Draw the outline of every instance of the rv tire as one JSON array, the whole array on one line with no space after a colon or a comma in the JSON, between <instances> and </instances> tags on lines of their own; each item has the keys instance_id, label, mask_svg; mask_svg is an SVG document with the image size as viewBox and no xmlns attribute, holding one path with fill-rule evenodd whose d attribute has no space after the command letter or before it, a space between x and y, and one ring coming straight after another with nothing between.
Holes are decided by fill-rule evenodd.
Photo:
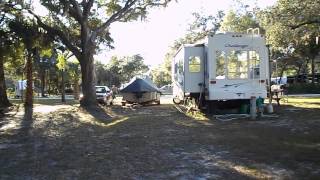
<instances>
[{"instance_id":1,"label":"rv tire","mask_svg":"<svg viewBox=\"0 0 320 180\"><path fill-rule=\"evenodd\" d=\"M173 99L173 103L176 104L180 104L181 102L181 101L178 97L174 97Z\"/></svg>"}]
</instances>

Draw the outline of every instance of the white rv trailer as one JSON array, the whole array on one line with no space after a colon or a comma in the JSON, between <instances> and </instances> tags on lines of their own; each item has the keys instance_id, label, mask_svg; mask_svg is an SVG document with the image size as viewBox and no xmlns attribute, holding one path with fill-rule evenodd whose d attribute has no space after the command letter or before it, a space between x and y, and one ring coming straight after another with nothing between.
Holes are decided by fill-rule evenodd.
<instances>
[{"instance_id":1,"label":"white rv trailer","mask_svg":"<svg viewBox=\"0 0 320 180\"><path fill-rule=\"evenodd\" d=\"M173 96L174 103L186 102L186 100L191 100L199 106L204 107L212 103L215 107L220 103L224 104L228 103L232 105L238 105L244 103L248 103L251 97L262 98L267 98L267 85L269 81L269 63L268 52L263 35L257 34L224 33L224 34L209 35L206 43L189 45L184 45L179 49L174 58L172 66Z\"/></svg>"}]
</instances>

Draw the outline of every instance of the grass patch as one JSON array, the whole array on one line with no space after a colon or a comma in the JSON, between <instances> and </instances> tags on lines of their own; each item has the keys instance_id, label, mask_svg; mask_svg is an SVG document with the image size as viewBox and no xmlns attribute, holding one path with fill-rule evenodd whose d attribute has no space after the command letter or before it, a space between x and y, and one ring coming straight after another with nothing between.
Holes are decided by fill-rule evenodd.
<instances>
[{"instance_id":1,"label":"grass patch","mask_svg":"<svg viewBox=\"0 0 320 180\"><path fill-rule=\"evenodd\" d=\"M199 111L190 111L186 113L186 115L194 119L198 120L205 121L209 120L204 113L203 113Z\"/></svg>"},{"instance_id":2,"label":"grass patch","mask_svg":"<svg viewBox=\"0 0 320 180\"><path fill-rule=\"evenodd\" d=\"M289 101L284 104L289 105L291 105L296 107L307 108L320 108L320 97L289 97L288 100Z\"/></svg>"}]
</instances>

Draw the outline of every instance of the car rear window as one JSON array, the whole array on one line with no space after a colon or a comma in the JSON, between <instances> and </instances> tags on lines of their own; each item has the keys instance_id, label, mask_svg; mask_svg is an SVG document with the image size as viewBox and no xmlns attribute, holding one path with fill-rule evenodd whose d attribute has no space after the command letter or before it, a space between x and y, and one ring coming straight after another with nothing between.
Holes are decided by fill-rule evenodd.
<instances>
[{"instance_id":1,"label":"car rear window","mask_svg":"<svg viewBox=\"0 0 320 180\"><path fill-rule=\"evenodd\" d=\"M107 92L105 88L103 87L97 87L96 89L96 93L106 93Z\"/></svg>"}]
</instances>

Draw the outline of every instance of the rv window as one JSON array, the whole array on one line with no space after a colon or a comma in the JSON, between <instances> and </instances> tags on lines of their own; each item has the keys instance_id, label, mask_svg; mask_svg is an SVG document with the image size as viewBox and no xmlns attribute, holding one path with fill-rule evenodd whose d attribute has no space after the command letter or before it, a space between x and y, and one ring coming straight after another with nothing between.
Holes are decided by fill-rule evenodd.
<instances>
[{"instance_id":1,"label":"rv window","mask_svg":"<svg viewBox=\"0 0 320 180\"><path fill-rule=\"evenodd\" d=\"M217 61L216 68L216 79L225 79L225 52L223 51L216 51L216 63Z\"/></svg>"},{"instance_id":2,"label":"rv window","mask_svg":"<svg viewBox=\"0 0 320 180\"><path fill-rule=\"evenodd\" d=\"M231 51L229 55L228 56L228 65L227 63L228 77L230 79L244 79L248 78L248 52L246 51Z\"/></svg>"},{"instance_id":3,"label":"rv window","mask_svg":"<svg viewBox=\"0 0 320 180\"><path fill-rule=\"evenodd\" d=\"M250 66L249 64L250 71L249 69L250 74L250 78L255 79L260 78L260 59L259 54L255 51L249 51L249 60Z\"/></svg>"},{"instance_id":4,"label":"rv window","mask_svg":"<svg viewBox=\"0 0 320 180\"><path fill-rule=\"evenodd\" d=\"M190 56L189 59L189 72L200 72L201 68L201 61L199 56Z\"/></svg>"}]
</instances>

